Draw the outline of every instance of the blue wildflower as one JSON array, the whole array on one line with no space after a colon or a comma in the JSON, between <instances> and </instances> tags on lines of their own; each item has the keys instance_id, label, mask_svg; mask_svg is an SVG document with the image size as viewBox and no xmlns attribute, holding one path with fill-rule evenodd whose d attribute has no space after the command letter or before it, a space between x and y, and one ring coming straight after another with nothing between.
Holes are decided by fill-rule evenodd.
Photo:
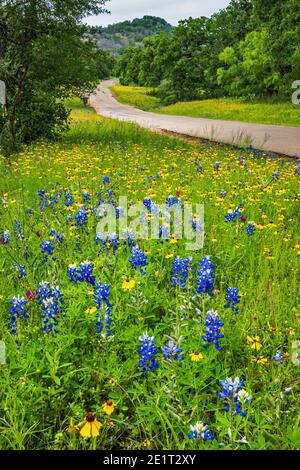
<instances>
[{"instance_id":1,"label":"blue wildflower","mask_svg":"<svg viewBox=\"0 0 300 470\"><path fill-rule=\"evenodd\" d=\"M224 326L224 324L218 315L218 312L212 310L207 312L206 316L205 327L205 334L202 339L206 343L205 348L207 348L211 342L215 345L216 350L221 351L222 349L219 343L220 338L221 340L225 336L221 333L220 328Z\"/></svg>"},{"instance_id":2,"label":"blue wildflower","mask_svg":"<svg viewBox=\"0 0 300 470\"><path fill-rule=\"evenodd\" d=\"M166 206L169 208L173 207L171 206L180 205L181 207L182 203L181 199L176 196L171 195L167 197L166 202Z\"/></svg>"},{"instance_id":3,"label":"blue wildflower","mask_svg":"<svg viewBox=\"0 0 300 470\"><path fill-rule=\"evenodd\" d=\"M74 205L74 202L72 193L70 191L66 191L65 196L65 205L66 207L70 207Z\"/></svg>"},{"instance_id":4,"label":"blue wildflower","mask_svg":"<svg viewBox=\"0 0 300 470\"><path fill-rule=\"evenodd\" d=\"M227 192L223 189L222 189L219 194L220 199L221 198L225 198L227 196Z\"/></svg>"},{"instance_id":5,"label":"blue wildflower","mask_svg":"<svg viewBox=\"0 0 300 470\"><path fill-rule=\"evenodd\" d=\"M163 357L166 359L171 360L182 361L184 358L185 357L181 354L183 350L183 349L178 347L173 340L169 340L167 346L161 348L163 353Z\"/></svg>"},{"instance_id":6,"label":"blue wildflower","mask_svg":"<svg viewBox=\"0 0 300 470\"><path fill-rule=\"evenodd\" d=\"M272 181L279 181L280 177L280 172L278 169L274 171L272 175Z\"/></svg>"},{"instance_id":7,"label":"blue wildflower","mask_svg":"<svg viewBox=\"0 0 300 470\"><path fill-rule=\"evenodd\" d=\"M197 158L195 161L195 162L197 169L197 173L202 174L203 172L203 166L201 161Z\"/></svg>"},{"instance_id":8,"label":"blue wildflower","mask_svg":"<svg viewBox=\"0 0 300 470\"><path fill-rule=\"evenodd\" d=\"M234 313L237 314L239 313L239 307L236 307L234 306L240 303L241 296L239 294L239 289L235 288L230 288L226 290L226 294L225 299L227 302L224 306L224 308L231 308Z\"/></svg>"},{"instance_id":9,"label":"blue wildflower","mask_svg":"<svg viewBox=\"0 0 300 470\"><path fill-rule=\"evenodd\" d=\"M9 231L5 231L2 233L0 233L0 244L6 245L9 244L11 239L11 235Z\"/></svg>"},{"instance_id":10,"label":"blue wildflower","mask_svg":"<svg viewBox=\"0 0 300 470\"><path fill-rule=\"evenodd\" d=\"M49 282L43 282L37 286L38 291L37 300L42 312L40 316L43 322L43 326L41 329L46 333L60 333L56 328L58 324L59 317L62 312L62 307L64 303L63 296L58 286L52 287Z\"/></svg>"},{"instance_id":11,"label":"blue wildflower","mask_svg":"<svg viewBox=\"0 0 300 470\"><path fill-rule=\"evenodd\" d=\"M280 364L283 364L284 362L283 354L279 351L277 351L275 355L274 355L272 359L276 362Z\"/></svg>"},{"instance_id":12,"label":"blue wildflower","mask_svg":"<svg viewBox=\"0 0 300 470\"><path fill-rule=\"evenodd\" d=\"M86 204L90 202L91 201L91 197L89 193L86 191L85 190L82 194L84 204L85 203Z\"/></svg>"},{"instance_id":13,"label":"blue wildflower","mask_svg":"<svg viewBox=\"0 0 300 470\"><path fill-rule=\"evenodd\" d=\"M97 320L96 327L97 325L97 334L102 333L104 325L103 324L103 320L104 318L106 329L107 335L110 336L112 335L111 327L112 321L112 309L113 305L109 302L110 292L110 287L106 284L100 282L96 284L94 292L94 298L97 308L97 312L96 316Z\"/></svg>"},{"instance_id":14,"label":"blue wildflower","mask_svg":"<svg viewBox=\"0 0 300 470\"><path fill-rule=\"evenodd\" d=\"M210 441L214 440L214 437L208 427L208 426L203 424L203 422L197 422L194 426L190 425L190 431L192 431L188 434L188 438L191 439L206 440L210 440Z\"/></svg>"},{"instance_id":15,"label":"blue wildflower","mask_svg":"<svg viewBox=\"0 0 300 470\"><path fill-rule=\"evenodd\" d=\"M181 288L185 289L187 284L189 272L191 269L192 262L193 258L191 257L184 259L180 257L177 257L175 261L172 262L173 267L172 274L172 286L174 287L178 285L179 284Z\"/></svg>"},{"instance_id":16,"label":"blue wildflower","mask_svg":"<svg viewBox=\"0 0 300 470\"><path fill-rule=\"evenodd\" d=\"M139 338L139 342L142 344L138 351L141 357L139 363L139 367L144 374L148 371L154 372L159 366L157 362L155 357L158 352L157 348L155 346L155 340L154 336L150 337L146 331L144 336Z\"/></svg>"},{"instance_id":17,"label":"blue wildflower","mask_svg":"<svg viewBox=\"0 0 300 470\"><path fill-rule=\"evenodd\" d=\"M49 238L50 236L51 240L59 241L57 242L62 243L64 238L64 234L62 234L55 231L57 230L51 229L49 233Z\"/></svg>"},{"instance_id":18,"label":"blue wildflower","mask_svg":"<svg viewBox=\"0 0 300 470\"><path fill-rule=\"evenodd\" d=\"M79 279L79 277L77 267L75 264L72 264L68 266L68 270L67 273L71 283L77 283Z\"/></svg>"},{"instance_id":19,"label":"blue wildflower","mask_svg":"<svg viewBox=\"0 0 300 470\"><path fill-rule=\"evenodd\" d=\"M214 165L214 169L217 171L219 171L221 163L222 162L216 161Z\"/></svg>"},{"instance_id":20,"label":"blue wildflower","mask_svg":"<svg viewBox=\"0 0 300 470\"><path fill-rule=\"evenodd\" d=\"M79 207L79 208L75 216L75 226L79 228L87 225L88 221L87 211L82 207Z\"/></svg>"},{"instance_id":21,"label":"blue wildflower","mask_svg":"<svg viewBox=\"0 0 300 470\"><path fill-rule=\"evenodd\" d=\"M18 278L21 279L26 276L27 273L27 269L25 265L16 263L13 263L14 267L18 270Z\"/></svg>"},{"instance_id":22,"label":"blue wildflower","mask_svg":"<svg viewBox=\"0 0 300 470\"><path fill-rule=\"evenodd\" d=\"M15 335L17 331L17 320L22 317L25 319L29 318L28 317L26 309L27 302L25 298L18 296L20 297L13 297L10 302L11 306L10 314L11 316L11 321L10 321L12 329L11 334Z\"/></svg>"},{"instance_id":23,"label":"blue wildflower","mask_svg":"<svg viewBox=\"0 0 300 470\"><path fill-rule=\"evenodd\" d=\"M243 417L245 417L246 413L242 411L242 405L248 403L252 398L247 391L240 388L244 385L244 381L237 377L235 379L229 378L220 381L220 386L221 384L223 390L219 394L220 398L224 399L225 411L228 412L233 406L233 411Z\"/></svg>"},{"instance_id":24,"label":"blue wildflower","mask_svg":"<svg viewBox=\"0 0 300 470\"><path fill-rule=\"evenodd\" d=\"M295 175L296 175L300 174L300 162L295 169L295 173L294 171Z\"/></svg>"},{"instance_id":25,"label":"blue wildflower","mask_svg":"<svg viewBox=\"0 0 300 470\"><path fill-rule=\"evenodd\" d=\"M103 177L102 179L102 183L105 184L109 184L110 182L110 178L108 177Z\"/></svg>"},{"instance_id":26,"label":"blue wildflower","mask_svg":"<svg viewBox=\"0 0 300 470\"><path fill-rule=\"evenodd\" d=\"M37 193L39 197L40 209L43 210L47 207L48 199L47 195L45 190L39 190Z\"/></svg>"},{"instance_id":27,"label":"blue wildflower","mask_svg":"<svg viewBox=\"0 0 300 470\"><path fill-rule=\"evenodd\" d=\"M78 279L80 282L84 282L85 281L93 285L95 285L95 278L93 275L94 264L88 261L85 261L80 264L80 268L78 272L79 276Z\"/></svg>"},{"instance_id":28,"label":"blue wildflower","mask_svg":"<svg viewBox=\"0 0 300 470\"><path fill-rule=\"evenodd\" d=\"M199 294L203 294L207 293L211 298L213 295L214 287L213 283L214 277L214 265L211 261L210 257L206 255L199 263L199 267L197 281L197 287L196 292Z\"/></svg>"},{"instance_id":29,"label":"blue wildflower","mask_svg":"<svg viewBox=\"0 0 300 470\"><path fill-rule=\"evenodd\" d=\"M49 256L52 256L55 248L55 243L52 241L44 241L40 246L42 254L45 254L44 260L45 262L48 261ZM55 259L57 258L52 258L53 261L57 260Z\"/></svg>"},{"instance_id":30,"label":"blue wildflower","mask_svg":"<svg viewBox=\"0 0 300 470\"><path fill-rule=\"evenodd\" d=\"M234 222L238 219L240 219L242 218L242 214L239 205L238 208L237 206L233 212L228 212L225 216L225 221L228 222Z\"/></svg>"},{"instance_id":31,"label":"blue wildflower","mask_svg":"<svg viewBox=\"0 0 300 470\"><path fill-rule=\"evenodd\" d=\"M20 241L24 241L25 239L25 237L22 230L20 221L19 220L15 220L14 223L14 231L15 235Z\"/></svg>"},{"instance_id":32,"label":"blue wildflower","mask_svg":"<svg viewBox=\"0 0 300 470\"><path fill-rule=\"evenodd\" d=\"M131 250L131 256L129 260L129 261L135 270L139 268L141 274L145 275L145 271L142 269L148 265L147 258L146 254L141 250L140 250L138 246L134 246Z\"/></svg>"},{"instance_id":33,"label":"blue wildflower","mask_svg":"<svg viewBox=\"0 0 300 470\"><path fill-rule=\"evenodd\" d=\"M253 222L250 222L247 227L246 232L247 236L250 236L254 234L255 232L255 226Z\"/></svg>"}]
</instances>

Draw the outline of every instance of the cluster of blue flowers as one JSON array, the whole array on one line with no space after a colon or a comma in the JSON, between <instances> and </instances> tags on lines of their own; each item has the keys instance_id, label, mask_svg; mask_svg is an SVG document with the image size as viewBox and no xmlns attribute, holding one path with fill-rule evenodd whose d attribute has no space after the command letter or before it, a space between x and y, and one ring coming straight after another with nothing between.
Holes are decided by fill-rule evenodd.
<instances>
[{"instance_id":1,"label":"cluster of blue flowers","mask_svg":"<svg viewBox=\"0 0 300 470\"><path fill-rule=\"evenodd\" d=\"M222 349L219 343L220 338L221 340L225 336L221 333L220 328L224 326L224 324L218 315L218 312L212 310L207 312L206 316L205 327L205 334L202 339L206 343L205 348L207 348L210 343L214 344L216 349L217 350L221 351Z\"/></svg>"},{"instance_id":2,"label":"cluster of blue flowers","mask_svg":"<svg viewBox=\"0 0 300 470\"><path fill-rule=\"evenodd\" d=\"M242 214L239 205L238 208L237 206L233 212L228 212L225 216L225 222L236 222L237 220L242 218Z\"/></svg>"},{"instance_id":3,"label":"cluster of blue flowers","mask_svg":"<svg viewBox=\"0 0 300 470\"><path fill-rule=\"evenodd\" d=\"M233 411L243 417L247 415L242 409L242 405L248 403L252 398L247 391L240 388L244 386L244 381L237 377L233 380L232 378L227 378L223 381L221 379L220 384L223 390L219 394L220 398L224 399L225 411L228 412L233 406Z\"/></svg>"},{"instance_id":4,"label":"cluster of blue flowers","mask_svg":"<svg viewBox=\"0 0 300 470\"><path fill-rule=\"evenodd\" d=\"M94 294L94 299L96 304L97 310L96 316L97 320L96 327L97 325L97 334L102 334L104 326L103 321L104 320L106 328L106 332L108 336L112 335L111 327L112 323L112 311L113 305L109 302L110 292L110 288L108 285L101 282L98 282L95 287ZM104 315L101 314L104 310Z\"/></svg>"},{"instance_id":5,"label":"cluster of blue flowers","mask_svg":"<svg viewBox=\"0 0 300 470\"><path fill-rule=\"evenodd\" d=\"M77 212L75 215L75 224L77 228L80 228L86 226L88 222L88 217L87 210L83 207L79 207Z\"/></svg>"},{"instance_id":6,"label":"cluster of blue flowers","mask_svg":"<svg viewBox=\"0 0 300 470\"><path fill-rule=\"evenodd\" d=\"M239 307L236 307L236 305L240 303L241 297L239 294L239 289L235 288L230 288L226 290L226 294L225 299L227 302L224 306L224 308L231 308L234 313L237 314L239 313Z\"/></svg>"},{"instance_id":7,"label":"cluster of blue flowers","mask_svg":"<svg viewBox=\"0 0 300 470\"><path fill-rule=\"evenodd\" d=\"M272 175L272 181L279 181L280 179L280 172L278 169L274 171Z\"/></svg>"},{"instance_id":8,"label":"cluster of blue flowers","mask_svg":"<svg viewBox=\"0 0 300 470\"><path fill-rule=\"evenodd\" d=\"M214 287L213 283L214 277L214 265L211 261L210 257L206 255L199 263L199 267L197 279L197 290L196 290L198 294L203 294L207 293L211 298L213 295Z\"/></svg>"},{"instance_id":9,"label":"cluster of blue flowers","mask_svg":"<svg viewBox=\"0 0 300 470\"><path fill-rule=\"evenodd\" d=\"M195 161L195 162L197 169L197 173L202 174L203 172L203 167L202 163L199 159L198 157Z\"/></svg>"},{"instance_id":10,"label":"cluster of blue flowers","mask_svg":"<svg viewBox=\"0 0 300 470\"><path fill-rule=\"evenodd\" d=\"M300 174L300 163L296 166L295 171L295 175L296 175Z\"/></svg>"},{"instance_id":11,"label":"cluster of blue flowers","mask_svg":"<svg viewBox=\"0 0 300 470\"><path fill-rule=\"evenodd\" d=\"M58 286L52 287L49 282L43 282L38 285L37 292L37 301L42 311L41 316L43 323L42 331L49 333L54 333L56 334L60 332L56 328L58 324L58 320L63 310L63 303L64 305L63 295L60 291Z\"/></svg>"},{"instance_id":12,"label":"cluster of blue flowers","mask_svg":"<svg viewBox=\"0 0 300 470\"><path fill-rule=\"evenodd\" d=\"M275 355L274 355L272 359L276 362L280 364L283 364L284 362L283 353L282 355L281 351L277 351Z\"/></svg>"},{"instance_id":13,"label":"cluster of blue flowers","mask_svg":"<svg viewBox=\"0 0 300 470\"><path fill-rule=\"evenodd\" d=\"M86 191L85 190L82 194L83 201L86 205L87 204L91 202L91 198L90 194Z\"/></svg>"},{"instance_id":14,"label":"cluster of blue flowers","mask_svg":"<svg viewBox=\"0 0 300 470\"><path fill-rule=\"evenodd\" d=\"M191 223L193 231L197 233L203 233L204 231L203 221L195 217L192 217Z\"/></svg>"},{"instance_id":15,"label":"cluster of blue flowers","mask_svg":"<svg viewBox=\"0 0 300 470\"><path fill-rule=\"evenodd\" d=\"M161 348L163 353L163 357L168 360L171 360L180 361L184 360L184 356L182 355L183 349L178 347L174 341L170 339L167 345L167 346Z\"/></svg>"},{"instance_id":16,"label":"cluster of blue flowers","mask_svg":"<svg viewBox=\"0 0 300 470\"><path fill-rule=\"evenodd\" d=\"M246 232L247 236L252 236L255 232L255 226L253 222L250 222L247 227Z\"/></svg>"},{"instance_id":17,"label":"cluster of blue flowers","mask_svg":"<svg viewBox=\"0 0 300 470\"><path fill-rule=\"evenodd\" d=\"M21 224L19 220L15 220L14 223L14 233L17 239L19 239L21 241L25 241L25 237L21 227Z\"/></svg>"},{"instance_id":18,"label":"cluster of blue flowers","mask_svg":"<svg viewBox=\"0 0 300 470\"><path fill-rule=\"evenodd\" d=\"M182 203L181 199L175 196L171 195L166 198L166 206L169 208L176 205L182 205Z\"/></svg>"},{"instance_id":19,"label":"cluster of blue flowers","mask_svg":"<svg viewBox=\"0 0 300 470\"><path fill-rule=\"evenodd\" d=\"M94 267L93 263L92 263L88 261L85 261L80 264L80 268L78 269L77 270L77 265L69 265L67 274L69 278L70 282L74 283L81 282L85 282L95 285L95 278L93 275L93 271Z\"/></svg>"},{"instance_id":20,"label":"cluster of blue flowers","mask_svg":"<svg viewBox=\"0 0 300 470\"><path fill-rule=\"evenodd\" d=\"M150 197L145 197L143 203L144 205L149 212L154 215L159 213L159 210L157 204L153 201L152 201Z\"/></svg>"},{"instance_id":21,"label":"cluster of blue flowers","mask_svg":"<svg viewBox=\"0 0 300 470\"><path fill-rule=\"evenodd\" d=\"M55 248L55 243L52 239L51 241L47 241L43 242L40 246L41 250L41 253L45 255L44 259L42 260L46 263L51 255L53 261L56 261L56 258L52 256Z\"/></svg>"},{"instance_id":22,"label":"cluster of blue flowers","mask_svg":"<svg viewBox=\"0 0 300 470\"><path fill-rule=\"evenodd\" d=\"M26 276L27 272L27 269L25 265L16 263L13 263L14 267L17 269L18 273L18 278L21 279Z\"/></svg>"},{"instance_id":23,"label":"cluster of blue flowers","mask_svg":"<svg viewBox=\"0 0 300 470\"><path fill-rule=\"evenodd\" d=\"M113 233L106 236L99 233L97 233L95 239L95 243L97 247L100 244L104 245L103 246L103 250L106 249L110 249L112 248L114 252L119 248L120 244L119 238L118 237L116 233Z\"/></svg>"},{"instance_id":24,"label":"cluster of blue flowers","mask_svg":"<svg viewBox=\"0 0 300 470\"><path fill-rule=\"evenodd\" d=\"M197 422L194 426L190 425L190 431L192 431L188 434L188 438L191 439L206 440L210 440L210 441L214 440L214 437L208 427L208 426L203 424L203 422Z\"/></svg>"},{"instance_id":25,"label":"cluster of blue flowers","mask_svg":"<svg viewBox=\"0 0 300 470\"><path fill-rule=\"evenodd\" d=\"M70 191L66 191L65 196L65 205L66 207L70 207L74 205L74 202L72 193Z\"/></svg>"},{"instance_id":26,"label":"cluster of blue flowers","mask_svg":"<svg viewBox=\"0 0 300 470\"><path fill-rule=\"evenodd\" d=\"M142 250L140 250L138 246L134 246L131 250L131 256L129 260L134 269L139 269L141 274L145 275L145 271L146 270L142 269L148 265L147 259L147 257L145 254Z\"/></svg>"},{"instance_id":27,"label":"cluster of blue flowers","mask_svg":"<svg viewBox=\"0 0 300 470\"><path fill-rule=\"evenodd\" d=\"M157 348L155 346L155 340L154 336L150 337L146 331L144 336L139 338L139 342L142 344L138 351L141 357L140 358L139 367L144 374L148 371L154 372L159 366L157 362L155 357L158 352Z\"/></svg>"},{"instance_id":28,"label":"cluster of blue flowers","mask_svg":"<svg viewBox=\"0 0 300 470\"><path fill-rule=\"evenodd\" d=\"M43 190L39 190L37 193L39 197L40 209L43 211L45 208L50 207L58 203L58 199L60 195L60 193L51 194L49 197L46 192L46 191L42 189Z\"/></svg>"},{"instance_id":29,"label":"cluster of blue flowers","mask_svg":"<svg viewBox=\"0 0 300 470\"><path fill-rule=\"evenodd\" d=\"M25 298L21 297L13 297L13 298L10 302L11 306L10 315L11 315L11 319L10 323L12 328L11 334L16 336L17 328L17 320L22 317L25 319L29 318L28 317L26 309L27 302Z\"/></svg>"},{"instance_id":30,"label":"cluster of blue flowers","mask_svg":"<svg viewBox=\"0 0 300 470\"><path fill-rule=\"evenodd\" d=\"M49 235L50 239L56 241L60 243L62 243L65 235L58 232L57 233L55 229L51 229L49 233Z\"/></svg>"},{"instance_id":31,"label":"cluster of blue flowers","mask_svg":"<svg viewBox=\"0 0 300 470\"><path fill-rule=\"evenodd\" d=\"M11 236L9 231L3 231L5 232L0 232L0 243L4 245L6 245L10 243L11 237Z\"/></svg>"},{"instance_id":32,"label":"cluster of blue flowers","mask_svg":"<svg viewBox=\"0 0 300 470\"><path fill-rule=\"evenodd\" d=\"M173 267L172 274L172 286L175 287L179 284L181 288L185 289L187 285L188 277L191 267L193 258L191 257L184 259L180 257L177 257L172 263Z\"/></svg>"},{"instance_id":33,"label":"cluster of blue flowers","mask_svg":"<svg viewBox=\"0 0 300 470\"><path fill-rule=\"evenodd\" d=\"M217 161L216 161L214 165L214 168L217 172L220 168L221 162Z\"/></svg>"}]
</instances>

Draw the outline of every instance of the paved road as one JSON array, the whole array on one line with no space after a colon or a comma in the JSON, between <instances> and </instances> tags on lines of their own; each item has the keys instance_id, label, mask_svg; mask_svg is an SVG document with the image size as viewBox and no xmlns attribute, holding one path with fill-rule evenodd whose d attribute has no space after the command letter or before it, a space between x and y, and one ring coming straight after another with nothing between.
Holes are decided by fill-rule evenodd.
<instances>
[{"instance_id":1,"label":"paved road","mask_svg":"<svg viewBox=\"0 0 300 470\"><path fill-rule=\"evenodd\" d=\"M300 157L300 127L294 127L267 125L261 125L257 124L196 118L168 115L162 115L143 111L130 106L119 103L112 95L108 87L116 85L116 80L109 80L101 83L94 95L91 96L90 103L95 109L97 113L107 117L136 123L144 127L157 130L165 130L190 136L237 145L241 145L246 142L262 150L293 156Z\"/></svg>"}]
</instances>

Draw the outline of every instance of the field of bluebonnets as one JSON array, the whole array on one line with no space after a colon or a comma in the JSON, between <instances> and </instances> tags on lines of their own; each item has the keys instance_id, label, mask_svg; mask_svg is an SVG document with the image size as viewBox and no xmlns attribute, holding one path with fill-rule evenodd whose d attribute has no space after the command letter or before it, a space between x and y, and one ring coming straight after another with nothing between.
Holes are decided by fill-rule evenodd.
<instances>
[{"instance_id":1,"label":"field of bluebonnets","mask_svg":"<svg viewBox=\"0 0 300 470\"><path fill-rule=\"evenodd\" d=\"M190 143L146 132L132 125L102 119L76 106L72 128L59 143L44 143L26 148L17 158L1 159L0 278L1 339L6 349L6 359L0 367L0 449L296 449L300 447L299 366L299 296L298 271L300 248L298 235L300 162L261 154L254 150L236 149L204 143ZM112 234L107 238L96 231L103 205L108 202L118 207L119 196L127 196L129 204L144 203L145 215L150 221L158 204L204 203L205 207L205 241L203 249L187 253L185 239L135 240L129 232L125 241ZM202 222L191 216L193 231L202 230ZM164 235L164 220L162 216L160 232Z\"/></svg>"}]
</instances>

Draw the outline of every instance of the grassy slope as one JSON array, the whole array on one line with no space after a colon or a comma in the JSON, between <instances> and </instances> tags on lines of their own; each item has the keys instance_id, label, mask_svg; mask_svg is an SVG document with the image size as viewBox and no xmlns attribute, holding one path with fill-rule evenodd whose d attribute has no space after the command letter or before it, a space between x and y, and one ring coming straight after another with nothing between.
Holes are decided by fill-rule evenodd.
<instances>
[{"instance_id":1,"label":"grassy slope","mask_svg":"<svg viewBox=\"0 0 300 470\"><path fill-rule=\"evenodd\" d=\"M0 158L2 190L5 204L0 197L0 232L8 230L12 233L10 245L0 244L1 269L3 274L0 278L0 338L6 343L7 365L1 365L0 388L3 392L0 397L0 449L55 449L59 450L110 449L218 449L218 443L227 449L298 449L300 444L297 366L289 358L292 343L299 338L299 318L297 277L299 246L297 242L297 180L294 162L289 161L284 165L273 159L256 158L249 152L211 144L195 145L146 131L132 124L103 119L90 110L81 109L77 101L71 129L60 142L32 145L10 163ZM85 190L92 196L88 206L97 207L99 191L104 198L108 188L112 189L117 202L119 195L126 195L130 204L149 196L158 203L178 191L185 202L205 202L205 247L198 252L185 252L185 241L140 241L140 248L148 253L148 264L144 277L129 264L130 253L121 246L116 252L95 244L96 220L94 211L89 211L87 228L76 229L74 219ZM17 339L10 335L10 299L16 295L24 296L27 290L35 291L41 280L59 284L65 300L65 314L59 317L59 334L52 336L41 332L40 308L36 301L28 301L28 319L20 318L17 323ZM85 260L93 261L96 280L110 284L113 309L113 337L106 341L96 333L95 303L87 283L70 284L67 273L69 263L79 263ZM221 389L219 381L229 376L245 378L245 387L254 400L244 406L247 418L224 412L224 401L217 396ZM210 255L215 267L215 296L209 299L194 298L198 263L204 255ZM156 337L159 368L145 377L139 370L138 338L147 330ZM212 309L217 310L224 323L221 352L212 345L205 350L202 338L204 334L204 313ZM172 263L178 255L182 257L193 256L193 268L186 290L171 286ZM84 439L74 425L83 425L87 411L93 411L103 426L97 439ZM183 361L163 361L160 348L167 344L168 336L182 337ZM225 223L224 214L238 205L242 205L244 214L257 225L253 237L247 237L245 223ZM50 228L65 234L63 245L55 243L55 260L43 261L40 244L49 239ZM216 438L213 442L188 440L189 427L199 421L208 424ZM238 316L224 307L227 287L239 287L242 296ZM41 211L36 191L43 188L49 197L58 193L58 202ZM110 417L105 415L102 404L109 398L118 406ZM13 235L15 219L20 220L27 242ZM13 261L27 265L27 276L19 280ZM271 359L277 350L287 353L284 364L277 364ZM124 291L122 287L126 277L137 282L133 291ZM75 207L65 207L65 190L71 190ZM259 335L258 347L254 350L246 337ZM191 357L198 350L203 356L200 362L194 362ZM280 181L272 181L271 175L280 167ZM201 159L203 172L197 173L196 159ZM110 177L111 183L103 187L102 176ZM213 170L216 159L221 163L219 171ZM293 389L283 398L282 392L289 387ZM239 442L245 436L250 446ZM232 431L232 440L228 435L229 426Z\"/></svg>"},{"instance_id":2,"label":"grassy slope","mask_svg":"<svg viewBox=\"0 0 300 470\"><path fill-rule=\"evenodd\" d=\"M160 107L158 99L147 95L150 89L139 87L126 87L118 86L111 89L120 102L135 106L146 111L153 111L163 114L188 116L198 118L203 118L238 121L255 123L281 125L294 126L300 126L300 106L293 105L292 103L266 103L262 102L252 103L246 103L239 99L232 99L228 98L222 99L215 99L191 102L182 102L166 107Z\"/></svg>"}]
</instances>

